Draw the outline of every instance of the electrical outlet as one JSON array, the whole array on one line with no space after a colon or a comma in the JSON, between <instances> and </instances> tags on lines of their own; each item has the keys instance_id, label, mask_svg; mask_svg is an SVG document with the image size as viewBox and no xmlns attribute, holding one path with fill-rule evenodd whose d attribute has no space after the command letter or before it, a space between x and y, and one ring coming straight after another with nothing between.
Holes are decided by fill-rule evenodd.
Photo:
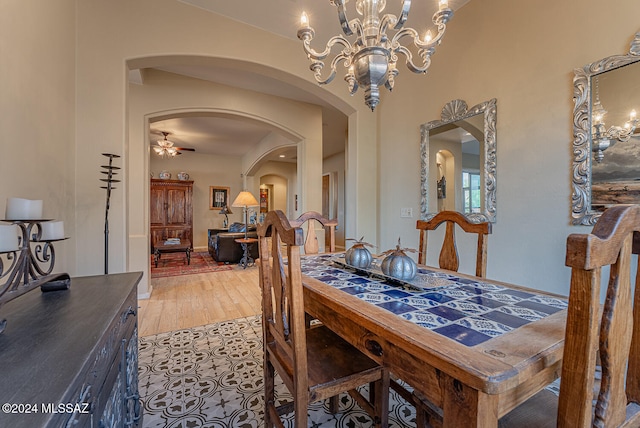
<instances>
[{"instance_id":1,"label":"electrical outlet","mask_svg":"<svg viewBox=\"0 0 640 428\"><path fill-rule=\"evenodd\" d=\"M412 212L412 208L401 208L401 217L404 218L412 218L413 216Z\"/></svg>"}]
</instances>

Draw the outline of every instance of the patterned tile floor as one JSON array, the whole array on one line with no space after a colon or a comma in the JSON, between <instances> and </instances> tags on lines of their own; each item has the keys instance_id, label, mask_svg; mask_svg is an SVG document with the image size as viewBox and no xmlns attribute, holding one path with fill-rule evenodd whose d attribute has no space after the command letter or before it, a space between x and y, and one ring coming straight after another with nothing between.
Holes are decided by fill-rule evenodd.
<instances>
[{"instance_id":1,"label":"patterned tile floor","mask_svg":"<svg viewBox=\"0 0 640 428\"><path fill-rule=\"evenodd\" d=\"M302 267L303 273L392 312L408 320L445 336L467 346L473 346L534 321L544 318L567 307L566 300L504 287L486 282L479 282L456 276L425 269L419 269L419 273L412 285L401 285L351 269L343 269L344 261L333 254L302 258Z\"/></svg>"},{"instance_id":2,"label":"patterned tile floor","mask_svg":"<svg viewBox=\"0 0 640 428\"><path fill-rule=\"evenodd\" d=\"M262 341L261 320L258 316L213 324L140 338L139 365L139 386L144 409L143 427L187 428L192 427L218 428L263 427L263 402ZM326 403L315 403L309 408L310 427L372 427L371 419L344 393L341 397L341 413L334 415L329 413ZM390 407L390 427L415 427L415 410L392 391ZM290 396L281 383L276 390L285 401ZM288 427L293 427L290 415L285 422Z\"/></svg>"}]
</instances>

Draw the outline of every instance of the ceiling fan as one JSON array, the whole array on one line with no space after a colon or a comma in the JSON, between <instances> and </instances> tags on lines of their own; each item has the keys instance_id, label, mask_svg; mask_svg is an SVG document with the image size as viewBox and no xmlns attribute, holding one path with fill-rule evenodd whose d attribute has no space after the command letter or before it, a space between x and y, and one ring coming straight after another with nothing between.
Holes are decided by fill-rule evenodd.
<instances>
[{"instance_id":1,"label":"ceiling fan","mask_svg":"<svg viewBox=\"0 0 640 428\"><path fill-rule=\"evenodd\" d=\"M195 149L191 148L179 147L175 147L173 142L168 140L167 136L171 134L169 132L161 131L162 135L164 136L164 140L158 140L157 145L152 147L156 154L162 157L174 157L181 154L181 151L191 151L195 152Z\"/></svg>"}]
</instances>

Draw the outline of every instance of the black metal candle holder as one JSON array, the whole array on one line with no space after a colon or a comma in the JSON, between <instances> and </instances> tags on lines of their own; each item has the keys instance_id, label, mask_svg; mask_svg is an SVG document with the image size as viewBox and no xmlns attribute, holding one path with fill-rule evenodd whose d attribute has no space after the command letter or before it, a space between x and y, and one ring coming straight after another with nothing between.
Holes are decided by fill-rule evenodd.
<instances>
[{"instance_id":1,"label":"black metal candle holder","mask_svg":"<svg viewBox=\"0 0 640 428\"><path fill-rule=\"evenodd\" d=\"M15 251L8 251L0 252L0 307L6 303L38 287L44 292L70 288L70 276L66 273L52 273L55 262L55 253L53 242L64 240L69 238L53 239L41 239L42 230L41 223L49 220L3 220L17 225L22 233L19 237L19 249ZM0 334L6 328L7 319L0 319ZM8 264L5 268L5 258Z\"/></svg>"}]
</instances>

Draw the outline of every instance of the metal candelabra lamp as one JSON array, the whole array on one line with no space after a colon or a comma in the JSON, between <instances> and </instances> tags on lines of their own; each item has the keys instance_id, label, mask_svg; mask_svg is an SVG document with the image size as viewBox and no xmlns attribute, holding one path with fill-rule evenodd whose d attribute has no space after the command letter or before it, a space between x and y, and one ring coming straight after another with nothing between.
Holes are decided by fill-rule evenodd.
<instances>
[{"instance_id":1,"label":"metal candelabra lamp","mask_svg":"<svg viewBox=\"0 0 640 428\"><path fill-rule=\"evenodd\" d=\"M11 225L0 225L0 307L6 303L38 287L44 292L48 291L69 289L71 280L67 273L52 273L55 263L55 252L53 243L58 241L65 240L63 223L39 218L41 214L42 201L34 201L16 198L9 198L7 205L7 219L1 221ZM5 328L7 323L6 319L0 319L0 334Z\"/></svg>"}]
</instances>

